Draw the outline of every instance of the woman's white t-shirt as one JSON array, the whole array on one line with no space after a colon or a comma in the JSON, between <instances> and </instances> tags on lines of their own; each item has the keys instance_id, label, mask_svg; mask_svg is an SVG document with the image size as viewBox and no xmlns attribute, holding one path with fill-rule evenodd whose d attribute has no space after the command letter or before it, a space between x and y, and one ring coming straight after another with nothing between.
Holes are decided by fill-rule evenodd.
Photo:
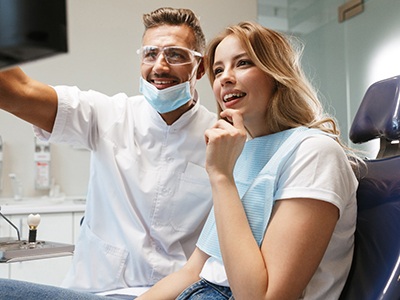
<instances>
[{"instance_id":1,"label":"woman's white t-shirt","mask_svg":"<svg viewBox=\"0 0 400 300\"><path fill-rule=\"evenodd\" d=\"M315 135L304 140L285 163L280 174L274 200L279 201L295 198L308 198L317 199L331 203L338 207L340 215L331 240L324 256L317 270L305 290L301 299L325 299L338 299L348 275L352 259L354 247L354 235L356 220L356 191L358 183L345 154L339 144L330 137L325 135ZM220 260L210 257L205 264L200 275L203 278L213 283L225 286L229 285L223 264Z\"/></svg>"}]
</instances>

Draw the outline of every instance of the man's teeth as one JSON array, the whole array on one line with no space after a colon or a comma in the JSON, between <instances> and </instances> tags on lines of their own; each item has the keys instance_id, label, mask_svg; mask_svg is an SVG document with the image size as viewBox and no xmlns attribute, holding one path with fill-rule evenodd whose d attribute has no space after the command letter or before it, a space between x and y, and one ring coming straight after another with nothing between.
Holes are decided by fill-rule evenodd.
<instances>
[{"instance_id":1,"label":"man's teeth","mask_svg":"<svg viewBox=\"0 0 400 300\"><path fill-rule=\"evenodd\" d=\"M173 82L171 81L158 81L154 80L154 83L157 84L170 84Z\"/></svg>"},{"instance_id":2,"label":"man's teeth","mask_svg":"<svg viewBox=\"0 0 400 300\"><path fill-rule=\"evenodd\" d=\"M231 93L226 95L225 95L223 99L224 102L227 102L237 98L243 97L246 94L242 93Z\"/></svg>"}]
</instances>

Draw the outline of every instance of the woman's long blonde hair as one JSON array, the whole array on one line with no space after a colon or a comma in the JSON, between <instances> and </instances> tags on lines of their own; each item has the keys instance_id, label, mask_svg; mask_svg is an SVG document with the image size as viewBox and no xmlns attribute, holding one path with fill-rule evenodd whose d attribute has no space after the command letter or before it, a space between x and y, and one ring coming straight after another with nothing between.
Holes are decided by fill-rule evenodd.
<instances>
[{"instance_id":1,"label":"woman's long blonde hair","mask_svg":"<svg viewBox=\"0 0 400 300\"><path fill-rule=\"evenodd\" d=\"M351 162L358 161L352 150L341 142L339 129L334 118L325 113L315 90L303 72L300 62L302 51L301 42L289 39L282 34L253 22L241 22L236 25L229 26L209 43L206 52L206 63L209 79L212 86L215 79L213 68L216 48L225 37L233 35L239 39L254 64L269 76L275 80L276 86L275 92L271 99L266 99L269 104L265 121L271 133L279 132L284 130L301 126L320 129L336 136L336 140L347 152ZM218 112L222 111L218 104Z\"/></svg>"}]
</instances>

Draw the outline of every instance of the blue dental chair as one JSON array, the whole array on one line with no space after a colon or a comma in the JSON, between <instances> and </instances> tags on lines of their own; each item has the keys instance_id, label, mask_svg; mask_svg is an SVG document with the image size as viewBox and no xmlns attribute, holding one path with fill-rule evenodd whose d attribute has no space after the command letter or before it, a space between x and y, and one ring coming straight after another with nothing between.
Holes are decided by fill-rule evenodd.
<instances>
[{"instance_id":1,"label":"blue dental chair","mask_svg":"<svg viewBox=\"0 0 400 300\"><path fill-rule=\"evenodd\" d=\"M350 132L350 139L355 143L362 143L376 138L380 138L380 149L376 159L366 160L366 167L357 191L358 213L355 237L355 251L349 276L339 300L400 300L400 146L398 142L400 138L400 76L396 76L374 83L368 88L353 122Z\"/></svg>"}]
</instances>

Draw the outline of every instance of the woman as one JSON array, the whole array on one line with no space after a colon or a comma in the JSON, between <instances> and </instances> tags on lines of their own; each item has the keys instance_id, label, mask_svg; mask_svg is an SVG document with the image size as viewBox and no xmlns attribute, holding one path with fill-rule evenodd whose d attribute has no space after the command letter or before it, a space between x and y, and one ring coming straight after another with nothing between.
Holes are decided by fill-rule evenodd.
<instances>
[{"instance_id":1,"label":"woman","mask_svg":"<svg viewBox=\"0 0 400 300\"><path fill-rule=\"evenodd\" d=\"M339 133L334 120L324 114L316 94L304 76L299 63L299 54L283 35L252 22L242 22L225 30L210 43L207 50L209 76L218 105L221 118L205 135L207 146L206 168L211 182L214 206L197 244L197 248L183 269L163 279L138 299L244 299L338 299L349 271L353 252L356 215L356 190L358 183L352 168L357 169L357 159L339 142Z\"/></svg>"}]
</instances>

